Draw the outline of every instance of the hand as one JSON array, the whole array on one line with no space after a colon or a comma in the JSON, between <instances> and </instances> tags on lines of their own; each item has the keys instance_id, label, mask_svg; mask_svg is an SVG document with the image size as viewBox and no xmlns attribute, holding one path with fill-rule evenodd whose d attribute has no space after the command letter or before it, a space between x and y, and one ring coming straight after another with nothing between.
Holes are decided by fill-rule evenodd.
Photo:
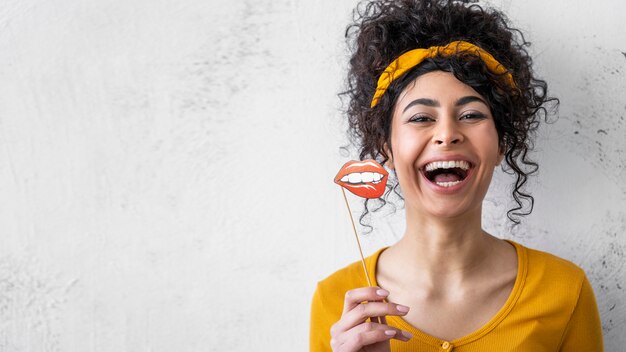
<instances>
[{"instance_id":1,"label":"hand","mask_svg":"<svg viewBox=\"0 0 626 352\"><path fill-rule=\"evenodd\" d=\"M385 315L403 316L407 314L410 308L393 303L381 301L388 296L389 292L378 287L365 287L351 290L346 293L343 312L340 320L331 327L331 346L334 352L385 352L390 350L389 340L393 338L406 342L413 336L409 333L386 324Z\"/></svg>"}]
</instances>

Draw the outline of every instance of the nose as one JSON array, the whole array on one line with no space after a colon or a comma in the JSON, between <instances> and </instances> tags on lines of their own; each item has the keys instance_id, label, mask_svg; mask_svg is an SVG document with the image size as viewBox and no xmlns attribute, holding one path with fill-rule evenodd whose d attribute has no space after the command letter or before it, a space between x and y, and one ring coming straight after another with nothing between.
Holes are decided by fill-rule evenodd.
<instances>
[{"instance_id":1,"label":"nose","mask_svg":"<svg viewBox=\"0 0 626 352\"><path fill-rule=\"evenodd\" d=\"M433 136L433 143L437 145L446 146L457 144L461 143L464 139L463 135L459 129L456 119L452 118L451 119L443 118L438 121L435 128Z\"/></svg>"}]
</instances>

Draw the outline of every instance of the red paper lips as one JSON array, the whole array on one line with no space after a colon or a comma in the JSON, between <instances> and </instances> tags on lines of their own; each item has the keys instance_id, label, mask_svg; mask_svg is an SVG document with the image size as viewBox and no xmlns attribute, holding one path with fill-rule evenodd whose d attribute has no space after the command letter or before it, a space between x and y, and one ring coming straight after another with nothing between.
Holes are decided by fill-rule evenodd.
<instances>
[{"instance_id":1,"label":"red paper lips","mask_svg":"<svg viewBox=\"0 0 626 352\"><path fill-rule=\"evenodd\" d=\"M388 177L388 172L375 160L370 159L362 161L349 161L343 166L335 177L334 182L358 196L365 198L379 198L384 194Z\"/></svg>"}]
</instances>

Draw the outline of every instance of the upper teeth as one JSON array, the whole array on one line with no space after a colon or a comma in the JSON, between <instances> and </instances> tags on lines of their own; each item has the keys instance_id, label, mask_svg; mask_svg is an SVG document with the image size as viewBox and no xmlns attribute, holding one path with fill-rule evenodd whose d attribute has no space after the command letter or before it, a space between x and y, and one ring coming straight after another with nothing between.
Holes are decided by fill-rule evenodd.
<instances>
[{"instance_id":1,"label":"upper teeth","mask_svg":"<svg viewBox=\"0 0 626 352\"><path fill-rule=\"evenodd\" d=\"M459 168L465 170L469 169L469 162L461 160L462 161L437 161L429 163L425 166L425 170L428 171L432 171L436 169L444 169Z\"/></svg>"},{"instance_id":2,"label":"upper teeth","mask_svg":"<svg viewBox=\"0 0 626 352\"><path fill-rule=\"evenodd\" d=\"M376 183L380 182L384 175L378 173L372 172L364 172L362 173L351 173L342 177L340 182L345 182L353 184L364 183L371 182Z\"/></svg>"}]
</instances>

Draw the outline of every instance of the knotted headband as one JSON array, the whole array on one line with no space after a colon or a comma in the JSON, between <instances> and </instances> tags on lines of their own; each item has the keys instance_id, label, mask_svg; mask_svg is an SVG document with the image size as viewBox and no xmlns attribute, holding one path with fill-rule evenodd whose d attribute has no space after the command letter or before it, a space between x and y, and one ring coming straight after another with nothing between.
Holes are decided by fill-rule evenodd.
<instances>
[{"instance_id":1,"label":"knotted headband","mask_svg":"<svg viewBox=\"0 0 626 352\"><path fill-rule=\"evenodd\" d=\"M477 46L468 42L462 41L454 41L444 46L436 46L411 50L401 55L387 66L383 73L380 75L375 93L371 103L371 108L375 107L391 83L402 75L428 58L433 58L439 56L447 57L462 53L469 53L478 56L486 65L491 72L498 75L504 75L505 81L512 87L516 87L512 76L505 67L496 60L491 54Z\"/></svg>"}]
</instances>

